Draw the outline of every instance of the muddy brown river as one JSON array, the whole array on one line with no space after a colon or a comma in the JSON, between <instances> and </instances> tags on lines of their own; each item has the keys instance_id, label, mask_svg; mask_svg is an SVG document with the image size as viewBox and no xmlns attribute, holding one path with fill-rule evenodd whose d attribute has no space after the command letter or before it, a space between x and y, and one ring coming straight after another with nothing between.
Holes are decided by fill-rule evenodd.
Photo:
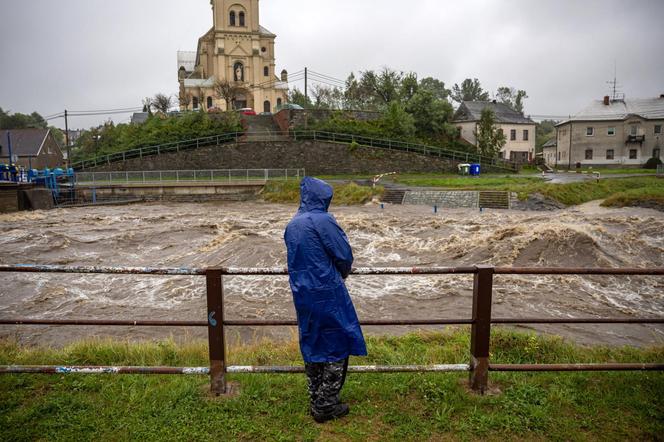
<instances>
[{"instance_id":1,"label":"muddy brown river","mask_svg":"<svg viewBox=\"0 0 664 442\"><path fill-rule=\"evenodd\" d=\"M418 206L389 206L335 207L331 209L350 238L358 266L451 266L481 264L501 266L577 266L628 267L664 266L664 213L646 209L604 209L594 202L580 207L547 213L507 211L448 210L434 214L431 208ZM157 204L66 209L0 215L0 264L41 264L173 267L237 266L248 267L285 266L285 250L281 236L295 206L256 203ZM0 273L0 317L180 320L206 320L204 277L34 274ZM664 278L637 276L495 276L493 315L503 317L661 317L664 313ZM351 276L347 284L361 318L466 318L470 317L472 277L451 275L445 276ZM224 283L227 319L294 319L287 277L226 277ZM94 336L132 339L205 338L206 329L123 327L0 326L0 337L17 339L23 343L59 345ZM553 325L521 327L564 336L580 343L651 345L664 343L664 325ZM232 339L251 340L265 335L276 338L293 337L294 329L246 328L229 330ZM402 333L413 328L401 327L365 328L366 333Z\"/></svg>"}]
</instances>

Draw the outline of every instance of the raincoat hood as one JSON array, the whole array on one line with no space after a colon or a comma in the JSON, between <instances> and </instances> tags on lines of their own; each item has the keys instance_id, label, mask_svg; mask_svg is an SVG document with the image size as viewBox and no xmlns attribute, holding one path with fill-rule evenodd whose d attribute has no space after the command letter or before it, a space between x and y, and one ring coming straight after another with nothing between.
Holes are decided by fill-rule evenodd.
<instances>
[{"instance_id":1,"label":"raincoat hood","mask_svg":"<svg viewBox=\"0 0 664 442\"><path fill-rule=\"evenodd\" d=\"M316 211L327 212L333 197L333 190L331 186L322 180L310 177L305 177L302 181L300 187L301 200L299 212L311 212Z\"/></svg>"}]
</instances>

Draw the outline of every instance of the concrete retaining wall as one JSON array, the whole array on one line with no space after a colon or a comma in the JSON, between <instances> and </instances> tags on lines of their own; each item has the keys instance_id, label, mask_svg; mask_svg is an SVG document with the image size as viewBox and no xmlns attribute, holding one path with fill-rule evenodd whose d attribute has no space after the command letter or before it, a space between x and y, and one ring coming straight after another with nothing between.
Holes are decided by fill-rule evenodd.
<instances>
[{"instance_id":1,"label":"concrete retaining wall","mask_svg":"<svg viewBox=\"0 0 664 442\"><path fill-rule=\"evenodd\" d=\"M471 191L407 191L404 197L403 204L422 205L437 206L441 208L479 208L479 192Z\"/></svg>"},{"instance_id":2,"label":"concrete retaining wall","mask_svg":"<svg viewBox=\"0 0 664 442\"><path fill-rule=\"evenodd\" d=\"M148 157L131 159L124 162L116 162L95 168L87 169L85 171L108 171L234 169L295 168L305 168L308 174L375 174L389 172L416 172L431 173L454 170L454 166L446 160L418 154L377 148L361 147L351 149L348 144L313 141L279 141L275 142L251 142L200 148L195 150L176 152Z\"/></svg>"},{"instance_id":3,"label":"concrete retaining wall","mask_svg":"<svg viewBox=\"0 0 664 442\"><path fill-rule=\"evenodd\" d=\"M138 199L146 201L174 201L189 202L212 201L243 201L256 199L265 183L248 184L244 185L208 184L170 184L166 185L152 184L144 184L93 186L78 187L79 195L86 201L96 201L130 199Z\"/></svg>"}]
</instances>

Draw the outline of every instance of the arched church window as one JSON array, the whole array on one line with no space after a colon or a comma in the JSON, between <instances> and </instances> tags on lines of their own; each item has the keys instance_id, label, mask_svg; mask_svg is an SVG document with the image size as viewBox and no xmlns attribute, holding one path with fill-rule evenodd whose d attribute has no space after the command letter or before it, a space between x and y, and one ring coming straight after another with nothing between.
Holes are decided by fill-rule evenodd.
<instances>
[{"instance_id":1,"label":"arched church window","mask_svg":"<svg viewBox=\"0 0 664 442\"><path fill-rule=\"evenodd\" d=\"M264 76L267 77L269 76L269 67L265 66L267 67L264 67Z\"/></svg>"},{"instance_id":2,"label":"arched church window","mask_svg":"<svg viewBox=\"0 0 664 442\"><path fill-rule=\"evenodd\" d=\"M243 12L239 12L239 26L244 27L245 25L245 13Z\"/></svg>"},{"instance_id":3,"label":"arched church window","mask_svg":"<svg viewBox=\"0 0 664 442\"><path fill-rule=\"evenodd\" d=\"M236 15L235 11L230 11L230 26L236 26Z\"/></svg>"},{"instance_id":4,"label":"arched church window","mask_svg":"<svg viewBox=\"0 0 664 442\"><path fill-rule=\"evenodd\" d=\"M279 98L277 100L277 108L280 108L282 105L282 100L283 99Z\"/></svg>"},{"instance_id":5,"label":"arched church window","mask_svg":"<svg viewBox=\"0 0 664 442\"><path fill-rule=\"evenodd\" d=\"M192 101L193 109L198 109L199 105L199 101L198 97L193 97Z\"/></svg>"},{"instance_id":6,"label":"arched church window","mask_svg":"<svg viewBox=\"0 0 664 442\"><path fill-rule=\"evenodd\" d=\"M213 107L213 101L212 97L208 96L207 99L207 108L209 109Z\"/></svg>"}]
</instances>

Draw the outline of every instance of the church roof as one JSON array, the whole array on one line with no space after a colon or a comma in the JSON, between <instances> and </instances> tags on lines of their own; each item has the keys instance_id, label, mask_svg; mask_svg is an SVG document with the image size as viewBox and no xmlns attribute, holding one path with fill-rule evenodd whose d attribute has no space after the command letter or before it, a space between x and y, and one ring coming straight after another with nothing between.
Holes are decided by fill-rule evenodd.
<instances>
[{"instance_id":1,"label":"church roof","mask_svg":"<svg viewBox=\"0 0 664 442\"><path fill-rule=\"evenodd\" d=\"M528 124L535 124L535 122L529 118L524 116L509 106L505 104L494 101L464 101L456 112L453 119L454 122L472 122L480 120L482 111L486 108L492 109L497 123Z\"/></svg>"},{"instance_id":2,"label":"church roof","mask_svg":"<svg viewBox=\"0 0 664 442\"><path fill-rule=\"evenodd\" d=\"M271 32L261 25L259 25L259 34L260 32L261 36L272 37L276 37L276 34L275 34Z\"/></svg>"}]
</instances>

